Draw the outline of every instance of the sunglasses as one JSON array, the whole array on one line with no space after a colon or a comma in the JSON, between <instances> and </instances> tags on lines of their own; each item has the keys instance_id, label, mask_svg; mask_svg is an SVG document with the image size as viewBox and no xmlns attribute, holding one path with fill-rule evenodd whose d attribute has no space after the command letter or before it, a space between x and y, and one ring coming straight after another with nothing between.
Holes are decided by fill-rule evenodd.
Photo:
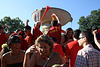
<instances>
[{"instance_id":1,"label":"sunglasses","mask_svg":"<svg viewBox=\"0 0 100 67\"><path fill-rule=\"evenodd\" d=\"M79 37L79 39L85 38L83 37Z\"/></svg>"},{"instance_id":2,"label":"sunglasses","mask_svg":"<svg viewBox=\"0 0 100 67\"><path fill-rule=\"evenodd\" d=\"M30 30L26 30L23 32L28 32Z\"/></svg>"}]
</instances>

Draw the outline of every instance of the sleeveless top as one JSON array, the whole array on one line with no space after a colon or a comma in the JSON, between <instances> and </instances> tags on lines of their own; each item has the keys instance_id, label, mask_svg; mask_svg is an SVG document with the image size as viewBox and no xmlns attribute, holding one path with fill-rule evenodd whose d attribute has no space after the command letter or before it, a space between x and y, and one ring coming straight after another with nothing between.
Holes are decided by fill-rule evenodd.
<instances>
[{"instance_id":1,"label":"sleeveless top","mask_svg":"<svg viewBox=\"0 0 100 67\"><path fill-rule=\"evenodd\" d=\"M23 62L21 62L19 63L9 64L8 63L6 67L23 67Z\"/></svg>"}]
</instances>

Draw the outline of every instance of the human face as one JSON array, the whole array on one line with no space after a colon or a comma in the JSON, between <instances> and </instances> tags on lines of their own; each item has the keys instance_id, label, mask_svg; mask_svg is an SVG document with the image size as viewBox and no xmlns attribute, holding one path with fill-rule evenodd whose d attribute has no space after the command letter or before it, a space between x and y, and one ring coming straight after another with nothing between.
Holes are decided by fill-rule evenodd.
<instances>
[{"instance_id":1,"label":"human face","mask_svg":"<svg viewBox=\"0 0 100 67\"><path fill-rule=\"evenodd\" d=\"M20 48L20 43L16 42L17 43L12 43L11 48L12 51L18 51Z\"/></svg>"},{"instance_id":2,"label":"human face","mask_svg":"<svg viewBox=\"0 0 100 67\"><path fill-rule=\"evenodd\" d=\"M69 31L68 34L70 36L72 36L72 31Z\"/></svg>"},{"instance_id":3,"label":"human face","mask_svg":"<svg viewBox=\"0 0 100 67\"><path fill-rule=\"evenodd\" d=\"M39 52L40 52L40 56L41 55L44 57L48 57L50 54L50 48L51 48L48 44L44 42L40 42L37 47Z\"/></svg>"},{"instance_id":4,"label":"human face","mask_svg":"<svg viewBox=\"0 0 100 67\"><path fill-rule=\"evenodd\" d=\"M18 50L19 50L21 41L19 40L14 41L11 45L11 50L15 51Z\"/></svg>"},{"instance_id":5,"label":"human face","mask_svg":"<svg viewBox=\"0 0 100 67\"><path fill-rule=\"evenodd\" d=\"M80 34L78 42L79 44L79 46L83 46L84 42L84 38L86 38L81 34Z\"/></svg>"},{"instance_id":6,"label":"human face","mask_svg":"<svg viewBox=\"0 0 100 67\"><path fill-rule=\"evenodd\" d=\"M3 33L3 29L0 29L0 33Z\"/></svg>"},{"instance_id":7,"label":"human face","mask_svg":"<svg viewBox=\"0 0 100 67\"><path fill-rule=\"evenodd\" d=\"M30 31L24 28L24 31L27 36L29 32Z\"/></svg>"}]
</instances>

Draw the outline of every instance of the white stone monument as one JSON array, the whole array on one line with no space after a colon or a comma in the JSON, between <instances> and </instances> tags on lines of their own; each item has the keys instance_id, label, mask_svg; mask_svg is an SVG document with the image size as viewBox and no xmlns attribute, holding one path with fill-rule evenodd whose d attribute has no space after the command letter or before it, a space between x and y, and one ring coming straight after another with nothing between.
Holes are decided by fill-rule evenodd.
<instances>
[{"instance_id":1,"label":"white stone monument","mask_svg":"<svg viewBox=\"0 0 100 67\"><path fill-rule=\"evenodd\" d=\"M53 7L50 7L50 8L45 15L41 23L41 24L43 28L43 33L45 33L46 34L49 29L51 25L52 16L50 16L54 13L58 16L61 22L61 24L62 26L68 23L68 22L72 22L73 19L72 18L70 13L62 9ZM47 8L42 8L42 9L34 11L32 14L32 17L35 22L40 21L46 9Z\"/></svg>"}]
</instances>

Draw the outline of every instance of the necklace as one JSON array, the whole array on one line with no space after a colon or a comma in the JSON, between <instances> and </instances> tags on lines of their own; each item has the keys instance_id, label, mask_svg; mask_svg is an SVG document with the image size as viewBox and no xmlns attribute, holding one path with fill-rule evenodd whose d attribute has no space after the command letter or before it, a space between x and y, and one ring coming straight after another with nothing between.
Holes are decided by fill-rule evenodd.
<instances>
[{"instance_id":1,"label":"necklace","mask_svg":"<svg viewBox=\"0 0 100 67\"><path fill-rule=\"evenodd\" d=\"M18 59L20 55L20 50L18 54L15 58L12 54L11 52L10 55L13 59Z\"/></svg>"}]
</instances>

